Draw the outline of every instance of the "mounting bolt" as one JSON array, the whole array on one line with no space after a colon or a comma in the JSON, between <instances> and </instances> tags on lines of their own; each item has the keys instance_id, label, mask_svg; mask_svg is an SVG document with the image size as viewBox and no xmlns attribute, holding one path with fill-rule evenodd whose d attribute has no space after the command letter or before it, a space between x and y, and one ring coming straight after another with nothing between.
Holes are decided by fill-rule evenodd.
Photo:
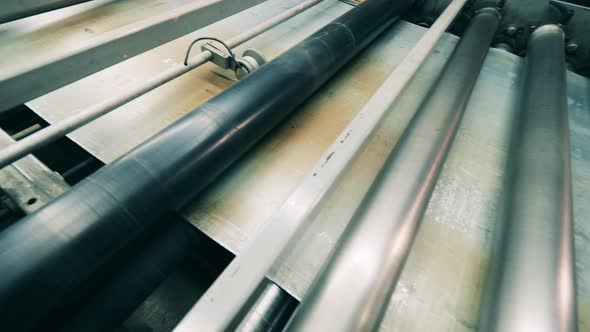
<instances>
[{"instance_id":1,"label":"mounting bolt","mask_svg":"<svg viewBox=\"0 0 590 332\"><path fill-rule=\"evenodd\" d=\"M566 51L568 54L572 54L576 53L577 50L579 46L575 41L571 41L567 43L566 47Z\"/></svg>"},{"instance_id":2,"label":"mounting bolt","mask_svg":"<svg viewBox=\"0 0 590 332\"><path fill-rule=\"evenodd\" d=\"M508 25L506 29L506 34L509 36L515 36L517 34L518 30L517 26L513 24L509 25Z\"/></svg>"},{"instance_id":3,"label":"mounting bolt","mask_svg":"<svg viewBox=\"0 0 590 332\"><path fill-rule=\"evenodd\" d=\"M423 17L418 20L417 25L418 25L425 28L430 28L432 25L434 21L431 18L427 17Z\"/></svg>"}]
</instances>

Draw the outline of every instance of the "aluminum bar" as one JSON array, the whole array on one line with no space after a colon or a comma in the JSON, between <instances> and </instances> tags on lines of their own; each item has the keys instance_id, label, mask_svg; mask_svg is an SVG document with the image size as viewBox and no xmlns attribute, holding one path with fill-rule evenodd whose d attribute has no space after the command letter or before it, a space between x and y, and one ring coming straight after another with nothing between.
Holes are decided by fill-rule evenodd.
<instances>
[{"instance_id":1,"label":"aluminum bar","mask_svg":"<svg viewBox=\"0 0 590 332\"><path fill-rule=\"evenodd\" d=\"M47 206L0 233L0 314L6 329L25 329L51 313L54 308L75 296L77 289L82 287L114 257L123 253L126 247L144 235L152 232L157 221L167 212L181 208L312 94L355 55L410 7L412 1L369 0L335 20L280 56L213 98L130 152L86 178Z\"/></svg>"},{"instance_id":2,"label":"aluminum bar","mask_svg":"<svg viewBox=\"0 0 590 332\"><path fill-rule=\"evenodd\" d=\"M341 176L346 168L368 140L371 134L388 112L393 104L464 5L465 0L454 0L441 15L431 28L418 42L365 106L332 145L310 173L260 232L258 236L252 240L252 245L235 258L189 313L177 330L188 331L194 326L199 326L213 322L220 325L210 326L213 331L234 318L236 312L248 302L265 278L266 273L288 245L290 240L304 224ZM329 159L329 163L324 162Z\"/></svg>"},{"instance_id":3,"label":"aluminum bar","mask_svg":"<svg viewBox=\"0 0 590 332\"><path fill-rule=\"evenodd\" d=\"M30 0L3 0L2 6L0 6L0 24L19 19L66 7L81 3L91 1L89 0L44 0L40 1Z\"/></svg>"},{"instance_id":4,"label":"aluminum bar","mask_svg":"<svg viewBox=\"0 0 590 332\"><path fill-rule=\"evenodd\" d=\"M287 331L370 331L378 329L419 227L420 222L447 154L450 148L500 20L500 13L494 8L484 8L474 16L437 81L413 118L350 222L339 239L326 263L303 298L299 308L287 327Z\"/></svg>"},{"instance_id":5,"label":"aluminum bar","mask_svg":"<svg viewBox=\"0 0 590 332\"><path fill-rule=\"evenodd\" d=\"M167 42L208 25L265 1L266 0L199 0L185 5L155 17L113 30L94 38L90 42L82 41L81 46L75 45L66 49L63 54L51 55L39 61L31 61L23 58L17 65L13 62L0 69L0 111L19 105L75 81Z\"/></svg>"},{"instance_id":6,"label":"aluminum bar","mask_svg":"<svg viewBox=\"0 0 590 332\"><path fill-rule=\"evenodd\" d=\"M191 58L187 66L178 64L165 71L142 84L127 90L124 95L119 95L81 111L72 116L32 134L0 151L0 168L4 167L17 160L81 127L131 101L211 60L211 52L205 51ZM283 22L314 6L324 0L308 0L268 20L257 25L251 29L230 39L226 43L230 48L234 48L257 36Z\"/></svg>"},{"instance_id":7,"label":"aluminum bar","mask_svg":"<svg viewBox=\"0 0 590 332\"><path fill-rule=\"evenodd\" d=\"M527 51L527 61L518 120L512 139L512 145L507 172L505 212L500 222L505 228L501 230L501 250L497 258L497 273L491 285L491 306L485 314L483 331L516 331L561 332L576 331L577 322L576 317L572 222L572 199L568 111L564 46L564 34L558 26L546 25L535 30L529 39Z\"/></svg>"}]
</instances>

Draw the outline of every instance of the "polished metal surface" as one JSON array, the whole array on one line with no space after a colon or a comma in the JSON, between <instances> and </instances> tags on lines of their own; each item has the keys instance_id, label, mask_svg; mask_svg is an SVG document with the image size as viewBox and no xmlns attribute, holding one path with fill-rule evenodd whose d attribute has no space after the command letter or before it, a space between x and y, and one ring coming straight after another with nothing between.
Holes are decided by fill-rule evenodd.
<instances>
[{"instance_id":1,"label":"polished metal surface","mask_svg":"<svg viewBox=\"0 0 590 332\"><path fill-rule=\"evenodd\" d=\"M275 284L270 281L266 280L256 302L251 307L241 323L237 326L236 331L243 332L260 332L281 331L297 305L297 301Z\"/></svg>"},{"instance_id":2,"label":"polished metal surface","mask_svg":"<svg viewBox=\"0 0 590 332\"><path fill-rule=\"evenodd\" d=\"M63 180L59 174L55 173L33 156L29 156L1 170L0 168L0 188L6 192L24 212L28 214L37 210L69 189L69 185ZM3 131L0 130L0 147L6 146L14 143L13 139Z\"/></svg>"},{"instance_id":3,"label":"polished metal surface","mask_svg":"<svg viewBox=\"0 0 590 332\"><path fill-rule=\"evenodd\" d=\"M572 195L566 73L563 30L555 25L547 25L539 28L531 35L528 46L527 61L521 100L507 171L505 213L498 222L501 226L498 230L500 253L495 257L498 273L490 288L491 303L482 326L484 331L548 331L577 331L573 249Z\"/></svg>"},{"instance_id":4,"label":"polished metal surface","mask_svg":"<svg viewBox=\"0 0 590 332\"><path fill-rule=\"evenodd\" d=\"M485 8L474 16L441 75L402 135L369 191L339 239L321 272L315 280L288 326L287 331L370 331L379 326L413 243L421 220L459 125L501 17L497 9ZM341 315L341 319L333 320L334 315Z\"/></svg>"},{"instance_id":5,"label":"polished metal surface","mask_svg":"<svg viewBox=\"0 0 590 332\"><path fill-rule=\"evenodd\" d=\"M182 63L176 64L167 70L130 89L126 89L101 103L95 104L53 124L14 144L9 145L0 149L0 168L1 168L52 142L119 107L178 77L211 60L212 56L210 51L206 50L187 60L187 65ZM308 0L281 13L228 40L226 44L230 49L236 47L292 17L324 0ZM257 64L263 64L259 55L258 60ZM244 52L252 52L250 49Z\"/></svg>"},{"instance_id":6,"label":"polished metal surface","mask_svg":"<svg viewBox=\"0 0 590 332\"><path fill-rule=\"evenodd\" d=\"M98 1L85 5L77 6L60 20L43 25L43 18L34 17L0 26L0 58L12 60L0 62L0 112L35 98L167 42L187 34L260 3L265 0L176 0L162 1L130 0L128 1ZM88 18L94 14L94 20Z\"/></svg>"},{"instance_id":7,"label":"polished metal surface","mask_svg":"<svg viewBox=\"0 0 590 332\"><path fill-rule=\"evenodd\" d=\"M385 331L476 331L482 289L488 269L492 234L495 230L511 128L514 119L522 58L492 48L489 53L432 198L381 327ZM243 251L325 152L426 30L400 21L360 57L315 95L290 118L184 211L185 217L222 245L237 254ZM355 209L354 202L363 196L392 146L398 139L416 108L411 107L422 99L457 42L457 37L445 34L390 114L383 119L380 130L365 146L363 162L353 165L342 178L343 182L326 201L300 238L271 270L270 278L298 299L303 296ZM234 82L219 75L231 75L210 65L205 65L178 79L165 85L68 136L101 160L108 162L124 153ZM183 54L192 38L207 35L228 38L298 3L293 0L269 0L267 3L112 67L29 103L40 115L52 123L103 100L182 61ZM590 165L590 84L586 78L568 72L568 103L570 114L574 204L577 291L580 331L590 330L590 223L586 223L590 214ZM272 58L351 7L337 1L327 0L319 5L254 39L242 48L253 47Z\"/></svg>"}]
</instances>

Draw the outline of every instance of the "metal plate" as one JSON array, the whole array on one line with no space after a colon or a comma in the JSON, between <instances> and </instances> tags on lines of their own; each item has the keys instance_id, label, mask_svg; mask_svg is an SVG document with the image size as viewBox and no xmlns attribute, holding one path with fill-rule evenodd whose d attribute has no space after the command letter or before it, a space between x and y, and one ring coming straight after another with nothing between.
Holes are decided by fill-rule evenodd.
<instances>
[{"instance_id":1,"label":"metal plate","mask_svg":"<svg viewBox=\"0 0 590 332\"><path fill-rule=\"evenodd\" d=\"M491 240L508 145L508 133L515 113L516 91L522 59L499 50L491 50L419 233L382 326L386 331L456 331L475 330L489 260ZM400 22L334 78L283 124L275 130L184 211L184 215L194 224L225 247L238 254L297 185L327 148L424 32L422 28ZM448 35L442 41L366 150L363 159L351 169L290 253L269 277L298 298L303 295L371 181L386 153L395 143L433 78L439 72L456 42L456 37ZM111 161L233 83L227 73L207 65L166 85L69 136L104 162ZM209 34L225 38L269 17L298 1L273 0L247 12L115 66L32 102L31 106L51 123L161 70L175 62L180 62L184 48L193 37ZM587 79L571 73L568 78L574 182L577 271L580 330L589 330L590 304L590 240L590 226L586 222L590 214L590 169L590 86ZM257 38L243 47L255 47L271 59L351 7L333 0L329 0Z\"/></svg>"}]
</instances>

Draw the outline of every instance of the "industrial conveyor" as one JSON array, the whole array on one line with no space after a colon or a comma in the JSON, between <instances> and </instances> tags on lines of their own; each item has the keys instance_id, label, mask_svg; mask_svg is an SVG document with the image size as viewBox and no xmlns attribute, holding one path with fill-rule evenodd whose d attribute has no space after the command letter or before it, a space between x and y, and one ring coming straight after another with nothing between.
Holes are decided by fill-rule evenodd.
<instances>
[{"instance_id":1,"label":"industrial conveyor","mask_svg":"<svg viewBox=\"0 0 590 332\"><path fill-rule=\"evenodd\" d=\"M179 266L193 263L197 271L220 265L189 311L173 312L175 331L261 330L506 331L584 331L590 328L589 226L590 208L590 84L579 64L584 53L571 54L572 35L579 42L575 5L551 4L558 13L571 9L574 18L541 21L511 36L517 3L452 0L439 7L410 1L368 0L168 1L94 0L52 11L0 25L0 58L15 60L0 62L0 125L5 131L0 142L0 182L12 209L27 216L12 218L0 233L0 315L6 330L54 329L67 331L114 330L155 296L154 290ZM79 153L86 160L62 173L57 159L75 159ZM58 151L65 137L80 150L70 157ZM16 19L7 6L0 19ZM28 128L15 134L11 128L26 122ZM227 250L237 256L230 261L223 258Z\"/></svg>"}]
</instances>

